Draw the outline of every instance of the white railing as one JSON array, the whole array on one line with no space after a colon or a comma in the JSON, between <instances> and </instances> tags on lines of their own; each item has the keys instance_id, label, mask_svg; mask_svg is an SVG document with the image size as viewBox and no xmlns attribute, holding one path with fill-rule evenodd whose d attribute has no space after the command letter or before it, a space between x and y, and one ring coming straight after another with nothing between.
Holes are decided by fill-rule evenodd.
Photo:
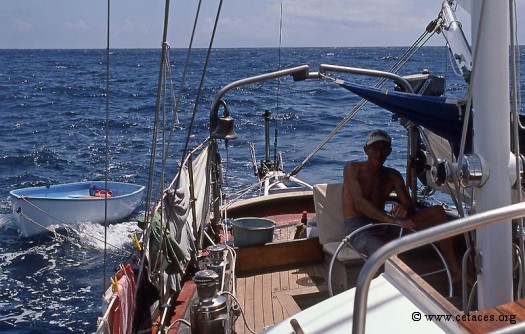
<instances>
[{"instance_id":1,"label":"white railing","mask_svg":"<svg viewBox=\"0 0 525 334\"><path fill-rule=\"evenodd\" d=\"M505 220L517 218L525 216L525 202L496 209L482 213L463 218L417 232L393 241L385 245L379 249L367 260L360 273L357 281L355 298L354 303L353 322L352 327L354 334L363 334L365 330L365 325L367 305L367 299L370 283L375 274L388 258L396 254L404 252L418 247L427 244L467 232L474 229Z\"/></svg>"}]
</instances>

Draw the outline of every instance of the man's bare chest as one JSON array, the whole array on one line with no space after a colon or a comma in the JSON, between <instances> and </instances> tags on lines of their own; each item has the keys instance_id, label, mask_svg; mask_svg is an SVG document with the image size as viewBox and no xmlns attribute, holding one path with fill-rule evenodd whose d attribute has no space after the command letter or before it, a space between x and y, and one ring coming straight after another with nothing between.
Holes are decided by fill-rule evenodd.
<instances>
[{"instance_id":1,"label":"man's bare chest","mask_svg":"<svg viewBox=\"0 0 525 334\"><path fill-rule=\"evenodd\" d=\"M383 202L387 197L390 193L392 189L392 185L389 179L382 175L370 175L364 172L360 180L360 185L363 193L363 197L373 202Z\"/></svg>"}]
</instances>

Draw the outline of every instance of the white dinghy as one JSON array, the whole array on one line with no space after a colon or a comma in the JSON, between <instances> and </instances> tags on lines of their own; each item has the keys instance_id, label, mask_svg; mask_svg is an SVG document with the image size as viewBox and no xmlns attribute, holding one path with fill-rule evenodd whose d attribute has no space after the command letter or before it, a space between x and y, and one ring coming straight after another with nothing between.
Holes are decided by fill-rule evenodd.
<instances>
[{"instance_id":1,"label":"white dinghy","mask_svg":"<svg viewBox=\"0 0 525 334\"><path fill-rule=\"evenodd\" d=\"M145 186L118 182L92 181L17 189L10 192L14 212L23 236L29 237L48 232L51 226L61 226L83 222L102 223L113 223L121 221L130 215L138 206L141 202ZM106 215L106 198L107 200L107 218Z\"/></svg>"}]
</instances>

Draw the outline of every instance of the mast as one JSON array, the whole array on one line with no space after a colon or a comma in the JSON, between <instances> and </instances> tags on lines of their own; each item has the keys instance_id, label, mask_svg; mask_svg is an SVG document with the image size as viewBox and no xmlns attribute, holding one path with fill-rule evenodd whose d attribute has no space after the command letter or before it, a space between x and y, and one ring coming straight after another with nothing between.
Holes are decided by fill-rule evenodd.
<instances>
[{"instance_id":1,"label":"mast","mask_svg":"<svg viewBox=\"0 0 525 334\"><path fill-rule=\"evenodd\" d=\"M477 213L482 212L511 204L511 184L509 176L510 146L509 53L509 1L481 0L473 2L472 21L473 45L476 50L474 76L472 84L474 115L473 119L474 137L473 144L475 153L487 162L489 176L486 183L480 188L476 200ZM477 229L477 250L481 256L481 273L478 277L479 283L479 309L485 309L512 301L512 256L511 252L512 238L511 220Z\"/></svg>"}]
</instances>

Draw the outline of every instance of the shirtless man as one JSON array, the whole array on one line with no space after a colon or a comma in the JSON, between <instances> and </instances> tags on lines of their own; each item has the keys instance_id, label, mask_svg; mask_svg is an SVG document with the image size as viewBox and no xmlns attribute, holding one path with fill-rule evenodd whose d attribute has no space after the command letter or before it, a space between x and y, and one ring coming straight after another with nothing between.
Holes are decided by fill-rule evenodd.
<instances>
[{"instance_id":1,"label":"shirtless man","mask_svg":"<svg viewBox=\"0 0 525 334\"><path fill-rule=\"evenodd\" d=\"M365 153L369 158L365 161L348 163L344 168L343 206L345 221L345 230L347 235L362 226L377 222L396 223L412 229L423 229L447 221L447 216L441 206L435 206L417 210L406 189L402 175L395 169L383 166L391 151L391 138L384 130L374 130L367 136L364 148ZM387 242L397 237L387 227L378 227L378 228L361 232L353 240L354 247L369 256ZM459 282L461 278L461 272L454 252L451 238L439 242L438 244L450 269L453 283ZM386 200L392 191L396 192L399 203L388 214L384 210Z\"/></svg>"}]
</instances>

